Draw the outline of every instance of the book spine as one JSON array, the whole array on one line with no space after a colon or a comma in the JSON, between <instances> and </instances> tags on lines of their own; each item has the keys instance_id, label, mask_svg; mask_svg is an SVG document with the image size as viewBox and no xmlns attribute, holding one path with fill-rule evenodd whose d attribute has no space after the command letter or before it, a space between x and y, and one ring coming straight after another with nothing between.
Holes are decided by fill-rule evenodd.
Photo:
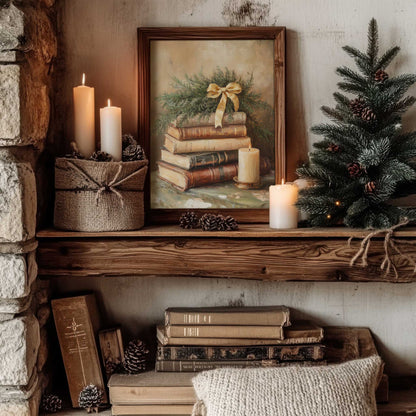
<instances>
[{"instance_id":1,"label":"book spine","mask_svg":"<svg viewBox=\"0 0 416 416\"><path fill-rule=\"evenodd\" d=\"M189 127L175 127L171 125L167 128L167 133L173 137L179 140L185 140L206 139L228 137L243 137L247 135L247 129L245 125L230 125L220 128L216 128L213 126Z\"/></svg>"},{"instance_id":2,"label":"book spine","mask_svg":"<svg viewBox=\"0 0 416 416\"><path fill-rule=\"evenodd\" d=\"M188 187L187 189L201 186L206 185L228 181L234 179L232 178L238 174L238 163L233 163L225 165L191 171L185 171L188 179Z\"/></svg>"},{"instance_id":3,"label":"book spine","mask_svg":"<svg viewBox=\"0 0 416 416\"><path fill-rule=\"evenodd\" d=\"M275 346L231 347L204 347L180 346L176 347L170 346L158 346L157 351L157 360L212 360L216 361L229 360L260 360L273 359L279 361L305 361L310 360L315 361L324 359L324 346L320 344L316 345Z\"/></svg>"},{"instance_id":4,"label":"book spine","mask_svg":"<svg viewBox=\"0 0 416 416\"><path fill-rule=\"evenodd\" d=\"M283 339L283 330L281 326L207 326L209 325L201 326L197 326L171 325L166 327L166 335L169 337L189 338L187 337L216 338L241 338L264 339Z\"/></svg>"},{"instance_id":5,"label":"book spine","mask_svg":"<svg viewBox=\"0 0 416 416\"><path fill-rule=\"evenodd\" d=\"M284 326L289 322L289 311L279 310L280 311L257 312L234 312L230 313L224 312L207 313L191 312L179 312L166 310L165 315L165 325L236 325L271 326L269 325Z\"/></svg>"},{"instance_id":6,"label":"book spine","mask_svg":"<svg viewBox=\"0 0 416 416\"><path fill-rule=\"evenodd\" d=\"M191 153L215 151L236 150L240 148L251 146L251 140L249 137L233 138L212 139L180 141L168 135L165 135L165 141L164 145L170 152L175 154L180 153Z\"/></svg>"},{"instance_id":7,"label":"book spine","mask_svg":"<svg viewBox=\"0 0 416 416\"><path fill-rule=\"evenodd\" d=\"M244 368L267 367L273 367L277 366L277 362L273 360L260 360L252 361L248 360L232 361L209 361L195 360L193 361L164 360L156 362L156 371L165 372L197 372L219 368Z\"/></svg>"},{"instance_id":8,"label":"book spine","mask_svg":"<svg viewBox=\"0 0 416 416\"><path fill-rule=\"evenodd\" d=\"M180 117L172 123L173 126L178 127L189 127L210 126L214 126L215 122L215 113L212 113L207 116L196 116L189 118L185 121L181 121ZM246 124L246 113L242 112L235 112L231 113L225 114L221 124L224 126L229 125L242 124Z\"/></svg>"},{"instance_id":9,"label":"book spine","mask_svg":"<svg viewBox=\"0 0 416 416\"><path fill-rule=\"evenodd\" d=\"M219 152L214 152L190 156L190 169L211 166L216 166L233 162L238 161L238 151L221 151Z\"/></svg>"}]
</instances>

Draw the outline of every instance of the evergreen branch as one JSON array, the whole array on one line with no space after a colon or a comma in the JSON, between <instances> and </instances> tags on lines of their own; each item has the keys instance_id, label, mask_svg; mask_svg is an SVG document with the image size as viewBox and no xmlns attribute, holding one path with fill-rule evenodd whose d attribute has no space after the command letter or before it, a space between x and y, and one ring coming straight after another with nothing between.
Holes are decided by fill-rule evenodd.
<instances>
[{"instance_id":1,"label":"evergreen branch","mask_svg":"<svg viewBox=\"0 0 416 416\"><path fill-rule=\"evenodd\" d=\"M347 80L351 83L356 85L364 90L366 89L368 82L367 80L358 74L347 67L343 66L336 69L336 73L340 76Z\"/></svg>"},{"instance_id":2,"label":"evergreen branch","mask_svg":"<svg viewBox=\"0 0 416 416\"><path fill-rule=\"evenodd\" d=\"M367 88L368 87L362 87L356 84L349 82L339 82L337 84L340 89L346 92L359 95L362 96L366 94Z\"/></svg>"},{"instance_id":3,"label":"evergreen branch","mask_svg":"<svg viewBox=\"0 0 416 416\"><path fill-rule=\"evenodd\" d=\"M384 53L383 55L378 61L376 65L376 70L379 69L386 69L395 57L396 57L400 50L400 48L396 46L397 47L393 47Z\"/></svg>"},{"instance_id":4,"label":"evergreen branch","mask_svg":"<svg viewBox=\"0 0 416 416\"><path fill-rule=\"evenodd\" d=\"M344 117L343 116L340 112L336 110L326 106L322 106L321 109L322 113L335 122L340 122L344 121Z\"/></svg>"},{"instance_id":5,"label":"evergreen branch","mask_svg":"<svg viewBox=\"0 0 416 416\"><path fill-rule=\"evenodd\" d=\"M354 59L358 67L364 74L368 74L372 69L367 55L355 48L350 46L344 46L343 49L346 53Z\"/></svg>"},{"instance_id":6,"label":"evergreen branch","mask_svg":"<svg viewBox=\"0 0 416 416\"><path fill-rule=\"evenodd\" d=\"M411 96L407 96L401 100L390 105L386 112L388 114L401 114L407 111L407 109L414 105L416 101L416 97Z\"/></svg>"},{"instance_id":7,"label":"evergreen branch","mask_svg":"<svg viewBox=\"0 0 416 416\"><path fill-rule=\"evenodd\" d=\"M379 49L378 40L378 28L377 21L373 18L372 18L369 24L368 33L368 46L367 53L371 67L374 69L378 53L378 47Z\"/></svg>"},{"instance_id":8,"label":"evergreen branch","mask_svg":"<svg viewBox=\"0 0 416 416\"><path fill-rule=\"evenodd\" d=\"M346 96L338 92L335 92L333 95L334 98L337 103L342 106L349 108L350 103L350 99Z\"/></svg>"}]
</instances>

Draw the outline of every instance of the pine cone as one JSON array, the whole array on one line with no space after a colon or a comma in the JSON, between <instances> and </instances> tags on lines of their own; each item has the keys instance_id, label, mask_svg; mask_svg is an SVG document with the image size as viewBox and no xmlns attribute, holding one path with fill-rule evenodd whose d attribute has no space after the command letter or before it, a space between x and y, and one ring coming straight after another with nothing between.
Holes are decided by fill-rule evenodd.
<instances>
[{"instance_id":1,"label":"pine cone","mask_svg":"<svg viewBox=\"0 0 416 416\"><path fill-rule=\"evenodd\" d=\"M98 162L111 162L113 161L113 157L109 154L105 152L100 151L96 151L90 156L89 160L95 161Z\"/></svg>"},{"instance_id":2,"label":"pine cone","mask_svg":"<svg viewBox=\"0 0 416 416\"><path fill-rule=\"evenodd\" d=\"M362 115L362 113L366 106L365 105L365 101L360 97L350 101L349 105L352 112L354 116L359 117L363 116Z\"/></svg>"},{"instance_id":3,"label":"pine cone","mask_svg":"<svg viewBox=\"0 0 416 416\"><path fill-rule=\"evenodd\" d=\"M234 231L238 229L238 224L236 220L231 216L223 217L225 216L219 215L217 216L218 226L218 230L223 231Z\"/></svg>"},{"instance_id":4,"label":"pine cone","mask_svg":"<svg viewBox=\"0 0 416 416\"><path fill-rule=\"evenodd\" d=\"M219 221L218 220L218 216L214 214L207 213L202 216L199 221L199 224L203 231L214 231L218 230Z\"/></svg>"},{"instance_id":5,"label":"pine cone","mask_svg":"<svg viewBox=\"0 0 416 416\"><path fill-rule=\"evenodd\" d=\"M137 145L137 141L136 140L132 134L123 134L122 137L122 148L123 150L127 148L128 146L133 145Z\"/></svg>"},{"instance_id":6,"label":"pine cone","mask_svg":"<svg viewBox=\"0 0 416 416\"><path fill-rule=\"evenodd\" d=\"M365 192L369 194L370 194L374 193L376 189L376 185L374 181L371 181L365 184Z\"/></svg>"},{"instance_id":7,"label":"pine cone","mask_svg":"<svg viewBox=\"0 0 416 416\"><path fill-rule=\"evenodd\" d=\"M347 165L348 172L350 176L350 177L355 178L361 176L364 171L364 170L360 165L359 163L354 162Z\"/></svg>"},{"instance_id":8,"label":"pine cone","mask_svg":"<svg viewBox=\"0 0 416 416\"><path fill-rule=\"evenodd\" d=\"M42 396L41 405L40 404L41 410L42 410L48 413L55 413L61 410L62 408L62 400L56 395L51 394L47 394Z\"/></svg>"},{"instance_id":9,"label":"pine cone","mask_svg":"<svg viewBox=\"0 0 416 416\"><path fill-rule=\"evenodd\" d=\"M180 216L179 223L180 227L186 229L198 228L199 225L198 216L195 212L191 211L187 211Z\"/></svg>"},{"instance_id":10,"label":"pine cone","mask_svg":"<svg viewBox=\"0 0 416 416\"><path fill-rule=\"evenodd\" d=\"M70 144L72 151L70 154L65 155L66 158L77 159L84 159L83 155L79 152L76 142L72 141Z\"/></svg>"},{"instance_id":11,"label":"pine cone","mask_svg":"<svg viewBox=\"0 0 416 416\"><path fill-rule=\"evenodd\" d=\"M122 155L122 160L125 161L135 161L142 160L146 159L144 151L141 145L135 144L133 144L128 146L123 150Z\"/></svg>"},{"instance_id":12,"label":"pine cone","mask_svg":"<svg viewBox=\"0 0 416 416\"><path fill-rule=\"evenodd\" d=\"M124 357L123 366L126 372L130 374L136 374L142 371L146 370L146 362L147 356L149 352L145 344L140 340L134 340L130 341L124 353Z\"/></svg>"},{"instance_id":13,"label":"pine cone","mask_svg":"<svg viewBox=\"0 0 416 416\"><path fill-rule=\"evenodd\" d=\"M332 152L330 153L335 153L339 152L340 148L339 146L333 143L332 143L327 147L327 151Z\"/></svg>"},{"instance_id":14,"label":"pine cone","mask_svg":"<svg viewBox=\"0 0 416 416\"><path fill-rule=\"evenodd\" d=\"M366 107L362 112L361 114L361 118L366 121L371 122L369 121L373 121L377 118L376 117L374 113L370 107Z\"/></svg>"},{"instance_id":15,"label":"pine cone","mask_svg":"<svg viewBox=\"0 0 416 416\"><path fill-rule=\"evenodd\" d=\"M92 384L87 386L80 392L78 402L80 407L86 409L87 413L91 413L94 411L98 414L98 409L102 402L103 398L103 391L98 387Z\"/></svg>"},{"instance_id":16,"label":"pine cone","mask_svg":"<svg viewBox=\"0 0 416 416\"><path fill-rule=\"evenodd\" d=\"M389 76L384 70L380 69L378 70L377 70L374 76L374 80L379 83L382 83L389 78Z\"/></svg>"}]
</instances>

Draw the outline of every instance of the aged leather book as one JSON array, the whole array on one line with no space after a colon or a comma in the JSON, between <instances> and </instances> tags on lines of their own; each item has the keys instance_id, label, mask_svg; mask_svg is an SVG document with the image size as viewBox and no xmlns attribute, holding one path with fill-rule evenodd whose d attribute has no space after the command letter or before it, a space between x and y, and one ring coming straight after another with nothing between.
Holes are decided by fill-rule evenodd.
<instances>
[{"instance_id":1,"label":"aged leather book","mask_svg":"<svg viewBox=\"0 0 416 416\"><path fill-rule=\"evenodd\" d=\"M168 415L172 416L175 415L179 415L183 416L192 414L193 404L173 405L162 405L157 404L153 405L112 405L112 416L147 415L159 415L157 416Z\"/></svg>"},{"instance_id":2,"label":"aged leather book","mask_svg":"<svg viewBox=\"0 0 416 416\"><path fill-rule=\"evenodd\" d=\"M165 328L167 337L178 338L184 338L184 343L186 343L186 338L238 338L265 339L274 339L281 340L284 338L282 326L241 326L223 325L217 326L211 325L169 325Z\"/></svg>"},{"instance_id":3,"label":"aged leather book","mask_svg":"<svg viewBox=\"0 0 416 416\"><path fill-rule=\"evenodd\" d=\"M306 361L310 360L315 361L324 359L325 346L321 344L280 345L278 346L239 346L231 347L177 346L164 346L159 344L157 350L157 360L211 360L215 361L230 360L267 360L271 359L279 361Z\"/></svg>"},{"instance_id":4,"label":"aged leather book","mask_svg":"<svg viewBox=\"0 0 416 416\"><path fill-rule=\"evenodd\" d=\"M223 138L242 137L247 135L247 130L245 125L230 125L222 127L216 128L215 129L214 125L210 126L188 127L175 127L171 125L167 128L167 133L171 136L179 140L211 139L214 138Z\"/></svg>"},{"instance_id":5,"label":"aged leather book","mask_svg":"<svg viewBox=\"0 0 416 416\"><path fill-rule=\"evenodd\" d=\"M172 153L188 153L205 152L216 151L235 150L241 148L248 148L251 144L251 139L247 137L230 138L228 137L212 139L203 139L180 141L166 133L165 135L164 147Z\"/></svg>"},{"instance_id":6,"label":"aged leather book","mask_svg":"<svg viewBox=\"0 0 416 416\"><path fill-rule=\"evenodd\" d=\"M220 165L238 161L238 150L211 152L194 153L184 154L174 154L165 149L161 149L161 160L168 163L179 167L186 170L197 168Z\"/></svg>"},{"instance_id":7,"label":"aged leather book","mask_svg":"<svg viewBox=\"0 0 416 416\"><path fill-rule=\"evenodd\" d=\"M120 366L124 359L124 350L121 332L121 327L117 327L99 331L98 335L101 353L102 363L103 363L107 381L113 373L118 366Z\"/></svg>"},{"instance_id":8,"label":"aged leather book","mask_svg":"<svg viewBox=\"0 0 416 416\"><path fill-rule=\"evenodd\" d=\"M245 307L239 308L221 307L199 308L169 308L165 310L165 325L253 325L260 326L264 325L269 326L286 326L290 325L290 312L288 307L280 306Z\"/></svg>"},{"instance_id":9,"label":"aged leather book","mask_svg":"<svg viewBox=\"0 0 416 416\"><path fill-rule=\"evenodd\" d=\"M180 117L176 120L171 123L175 127L187 127L210 126L215 126L215 113L212 113L207 116L204 116L200 114L182 121ZM245 112L235 112L231 113L225 113L222 122L222 126L241 124L246 124L247 117Z\"/></svg>"},{"instance_id":10,"label":"aged leather book","mask_svg":"<svg viewBox=\"0 0 416 416\"><path fill-rule=\"evenodd\" d=\"M96 337L99 327L99 318L94 294L89 295L73 297L52 300L52 309L57 333L64 364L69 387L72 405L74 407L78 407L78 400L79 394L84 387L92 383L105 391L105 390L96 343ZM108 401L105 393L104 398L104 404Z\"/></svg>"}]
</instances>

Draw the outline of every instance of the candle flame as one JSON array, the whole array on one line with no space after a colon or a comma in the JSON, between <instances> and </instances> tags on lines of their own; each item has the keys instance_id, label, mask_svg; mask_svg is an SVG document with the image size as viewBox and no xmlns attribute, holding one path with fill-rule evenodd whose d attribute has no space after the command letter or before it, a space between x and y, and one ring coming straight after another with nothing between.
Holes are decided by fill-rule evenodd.
<instances>
[{"instance_id":1,"label":"candle flame","mask_svg":"<svg viewBox=\"0 0 416 416\"><path fill-rule=\"evenodd\" d=\"M285 180L283 178L281 184L284 185L285 184Z\"/></svg>"},{"instance_id":2,"label":"candle flame","mask_svg":"<svg viewBox=\"0 0 416 416\"><path fill-rule=\"evenodd\" d=\"M112 106L111 105L111 102L109 98L108 100L108 107Z\"/></svg>"},{"instance_id":3,"label":"candle flame","mask_svg":"<svg viewBox=\"0 0 416 416\"><path fill-rule=\"evenodd\" d=\"M85 73L83 73L82 76L82 85L85 86L85 80L86 76L85 78Z\"/></svg>"}]
</instances>

